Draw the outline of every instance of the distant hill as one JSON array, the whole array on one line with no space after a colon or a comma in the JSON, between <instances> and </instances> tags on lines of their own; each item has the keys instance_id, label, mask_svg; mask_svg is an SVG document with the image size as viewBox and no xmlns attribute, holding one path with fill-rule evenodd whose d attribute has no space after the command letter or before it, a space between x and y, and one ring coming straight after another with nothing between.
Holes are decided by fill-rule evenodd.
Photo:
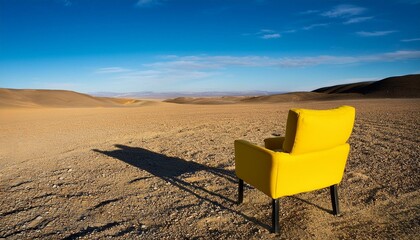
<instances>
[{"instance_id":1,"label":"distant hill","mask_svg":"<svg viewBox=\"0 0 420 240\"><path fill-rule=\"evenodd\" d=\"M18 89L8 89L0 88L0 107L4 108L5 107L115 107L133 105L138 105L144 103L143 101L128 99L120 99L96 97L71 91L59 90L40 90Z\"/></svg>"},{"instance_id":2,"label":"distant hill","mask_svg":"<svg viewBox=\"0 0 420 240\"><path fill-rule=\"evenodd\" d=\"M320 88L310 92L291 92L289 93L250 97L251 96L233 97L219 97L201 98L182 97L164 100L167 102L182 104L220 104L243 103L268 103L283 102L300 101L323 100L355 99L366 98L420 98L420 74L392 77L377 81L363 82L338 85Z\"/></svg>"},{"instance_id":3,"label":"distant hill","mask_svg":"<svg viewBox=\"0 0 420 240\"><path fill-rule=\"evenodd\" d=\"M366 97L383 98L420 98L420 74L412 74L414 75L409 75L393 77L388 78L378 81L370 82L366 82L347 84L333 86L321 88L315 90L312 92L331 94L356 93L361 94Z\"/></svg>"}]
</instances>

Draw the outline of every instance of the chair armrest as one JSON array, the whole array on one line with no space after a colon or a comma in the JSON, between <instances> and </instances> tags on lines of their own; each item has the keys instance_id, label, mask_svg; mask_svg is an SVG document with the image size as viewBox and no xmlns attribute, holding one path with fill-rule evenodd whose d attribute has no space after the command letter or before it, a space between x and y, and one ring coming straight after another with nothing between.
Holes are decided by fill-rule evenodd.
<instances>
[{"instance_id":1,"label":"chair armrest","mask_svg":"<svg viewBox=\"0 0 420 240\"><path fill-rule=\"evenodd\" d=\"M272 150L274 150L278 151L282 149L283 143L285 139L285 137L274 137L270 138L264 139L265 144L265 148Z\"/></svg>"},{"instance_id":2,"label":"chair armrest","mask_svg":"<svg viewBox=\"0 0 420 240\"><path fill-rule=\"evenodd\" d=\"M253 144L244 140L236 140L234 144L235 144L235 172L238 177L256 188L270 196L274 195L277 173L277 166L278 164L276 158L280 153L275 152L265 148Z\"/></svg>"},{"instance_id":3,"label":"chair armrest","mask_svg":"<svg viewBox=\"0 0 420 240\"><path fill-rule=\"evenodd\" d=\"M310 191L327 187L339 183L342 179L344 171L350 148L349 144L344 144L330 149L301 154L292 154L281 152L278 153L278 177L276 178L278 182L277 189L275 197L290 196L298 193Z\"/></svg>"}]
</instances>

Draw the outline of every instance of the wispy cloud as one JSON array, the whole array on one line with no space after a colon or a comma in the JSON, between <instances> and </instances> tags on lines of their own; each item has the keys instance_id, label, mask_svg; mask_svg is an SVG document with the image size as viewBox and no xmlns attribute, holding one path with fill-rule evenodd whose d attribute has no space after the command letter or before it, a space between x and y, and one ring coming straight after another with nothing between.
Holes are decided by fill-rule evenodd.
<instances>
[{"instance_id":1,"label":"wispy cloud","mask_svg":"<svg viewBox=\"0 0 420 240\"><path fill-rule=\"evenodd\" d=\"M327 11L322 12L318 10L309 10L298 13L302 15L309 14L318 14L324 17L336 19L343 21L342 23L346 25L364 22L370 20L374 18L373 16L360 16L368 10L366 8L354 5L342 4L343 5L338 5ZM330 23L325 23L321 24L314 24L301 28L304 30L309 30L313 28L320 27L324 27L332 24Z\"/></svg>"},{"instance_id":2,"label":"wispy cloud","mask_svg":"<svg viewBox=\"0 0 420 240\"><path fill-rule=\"evenodd\" d=\"M344 22L343 24L352 24L364 22L370 20L374 18L371 16L367 16L369 17L359 17L351 18Z\"/></svg>"},{"instance_id":3,"label":"wispy cloud","mask_svg":"<svg viewBox=\"0 0 420 240\"><path fill-rule=\"evenodd\" d=\"M270 29L262 29L256 34L274 33L277 31Z\"/></svg>"},{"instance_id":4,"label":"wispy cloud","mask_svg":"<svg viewBox=\"0 0 420 240\"><path fill-rule=\"evenodd\" d=\"M355 33L358 35L364 37L370 37L385 36L396 32L398 32L394 30L390 30L388 31L369 31L371 32L365 31L361 31Z\"/></svg>"},{"instance_id":5,"label":"wispy cloud","mask_svg":"<svg viewBox=\"0 0 420 240\"><path fill-rule=\"evenodd\" d=\"M326 27L331 24L327 23L317 23L319 24L314 24L307 26L306 26L301 29L306 30L310 30L316 28L322 27Z\"/></svg>"},{"instance_id":6,"label":"wispy cloud","mask_svg":"<svg viewBox=\"0 0 420 240\"><path fill-rule=\"evenodd\" d=\"M339 5L328 11L321 13L322 16L333 18L338 18L342 17L345 18L354 16L359 15L365 12L366 10L366 8L361 7L353 5L349 5L343 4L344 5Z\"/></svg>"},{"instance_id":7,"label":"wispy cloud","mask_svg":"<svg viewBox=\"0 0 420 240\"><path fill-rule=\"evenodd\" d=\"M211 66L225 67L234 66L261 67L296 67L311 66L325 64L332 64L330 65L370 62L384 62L408 59L420 59L420 51L396 51L394 52L388 52L369 55L353 56L339 56L325 55L306 57L283 57L277 58L262 56L245 56L241 57L229 56L192 56L176 57L176 61L186 60L191 61L200 62L203 67L210 63Z\"/></svg>"},{"instance_id":8,"label":"wispy cloud","mask_svg":"<svg viewBox=\"0 0 420 240\"><path fill-rule=\"evenodd\" d=\"M281 37L282 36L278 33L275 33L271 34L265 34L260 37L263 39L276 39Z\"/></svg>"},{"instance_id":9,"label":"wispy cloud","mask_svg":"<svg viewBox=\"0 0 420 240\"><path fill-rule=\"evenodd\" d=\"M401 42L413 42L420 41L420 38L413 38L409 39L402 39Z\"/></svg>"},{"instance_id":10,"label":"wispy cloud","mask_svg":"<svg viewBox=\"0 0 420 240\"><path fill-rule=\"evenodd\" d=\"M322 55L316 56L290 57L245 56L230 56L226 55L220 56L198 55L188 56L180 56L172 55L159 57L163 61L147 63L142 65L143 70L119 71L127 75L139 74L143 76L165 72L194 72L196 73L215 70L221 70L230 67L299 67L321 65L330 64L330 65L359 63L368 62L384 62L411 59L420 59L420 51L397 51L393 52L388 52L369 55L349 56ZM102 73L114 73L119 70L116 68L101 68Z\"/></svg>"},{"instance_id":11,"label":"wispy cloud","mask_svg":"<svg viewBox=\"0 0 420 240\"><path fill-rule=\"evenodd\" d=\"M292 30L287 30L281 32L283 33L295 33L298 31L295 29L290 29Z\"/></svg>"},{"instance_id":12,"label":"wispy cloud","mask_svg":"<svg viewBox=\"0 0 420 240\"><path fill-rule=\"evenodd\" d=\"M115 73L128 72L132 70L128 69L119 67L107 67L105 68L100 68L95 71L95 73L102 74Z\"/></svg>"},{"instance_id":13,"label":"wispy cloud","mask_svg":"<svg viewBox=\"0 0 420 240\"><path fill-rule=\"evenodd\" d=\"M334 65L359 64L377 62L388 62L415 59L420 59L420 51L395 51L368 55L348 56L321 55L317 56L287 57L247 56L231 56L227 55L219 56L201 55L183 56L171 55L158 57L161 61L152 62L141 65L136 69L130 69L117 67L99 68L95 73L109 74L120 84L141 84L146 87L178 84L182 82L192 82L204 80L217 76L223 76L229 68L235 67L258 68L292 68L309 67L321 65Z\"/></svg>"},{"instance_id":14,"label":"wispy cloud","mask_svg":"<svg viewBox=\"0 0 420 240\"><path fill-rule=\"evenodd\" d=\"M249 34L251 33L243 34L241 35L246 36L257 36L258 38L265 39L277 39L281 37L281 34L275 30L269 29L261 29L261 30L255 33Z\"/></svg>"},{"instance_id":15,"label":"wispy cloud","mask_svg":"<svg viewBox=\"0 0 420 240\"><path fill-rule=\"evenodd\" d=\"M177 56L171 56L171 57L167 59L173 59L172 61L162 62L157 62L144 64L143 66L147 67L163 69L169 70L174 69L194 70L205 69L216 69L221 67L220 65L211 63L209 62L204 62L198 61L192 57L190 58L179 59Z\"/></svg>"}]
</instances>

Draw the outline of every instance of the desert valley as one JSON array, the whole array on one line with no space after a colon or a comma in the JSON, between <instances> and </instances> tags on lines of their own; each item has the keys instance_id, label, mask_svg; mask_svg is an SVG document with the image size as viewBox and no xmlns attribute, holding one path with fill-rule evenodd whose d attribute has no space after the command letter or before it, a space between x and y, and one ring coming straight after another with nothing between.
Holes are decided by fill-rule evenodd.
<instances>
[{"instance_id":1,"label":"desert valley","mask_svg":"<svg viewBox=\"0 0 420 240\"><path fill-rule=\"evenodd\" d=\"M69 91L0 89L0 238L7 239L212 239L289 239L416 239L420 230L420 175L419 171L420 147L420 75L410 75L373 82L349 84L318 89L312 92L304 92L252 97L236 96L205 98L178 98L161 101L94 97ZM326 109L348 104L356 108L356 123L350 139L351 150L339 192L342 217L332 216L328 188L280 199L280 235L270 233L270 198L246 185L244 203L237 205L237 180L235 175L233 140L242 138L262 146L264 138L284 135L288 110L292 108Z\"/></svg>"}]
</instances>

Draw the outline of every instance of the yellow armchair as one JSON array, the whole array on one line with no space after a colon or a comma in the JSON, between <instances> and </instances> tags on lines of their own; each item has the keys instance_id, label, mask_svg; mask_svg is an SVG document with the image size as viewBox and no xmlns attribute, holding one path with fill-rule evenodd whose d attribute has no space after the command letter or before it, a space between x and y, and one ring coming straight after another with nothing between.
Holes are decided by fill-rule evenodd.
<instances>
[{"instance_id":1,"label":"yellow armchair","mask_svg":"<svg viewBox=\"0 0 420 240\"><path fill-rule=\"evenodd\" d=\"M355 117L355 108L348 106L342 106L335 109L325 110L291 109L288 115L285 137L277 137L265 139L265 147L258 146L244 140L235 140L235 172L239 180L239 191L238 202L243 203L243 187L244 181L272 198L272 232L279 233L279 198L309 191L330 187L331 197L334 215L339 215L337 185L342 179L350 148L347 142L353 129Z\"/></svg>"}]
</instances>

